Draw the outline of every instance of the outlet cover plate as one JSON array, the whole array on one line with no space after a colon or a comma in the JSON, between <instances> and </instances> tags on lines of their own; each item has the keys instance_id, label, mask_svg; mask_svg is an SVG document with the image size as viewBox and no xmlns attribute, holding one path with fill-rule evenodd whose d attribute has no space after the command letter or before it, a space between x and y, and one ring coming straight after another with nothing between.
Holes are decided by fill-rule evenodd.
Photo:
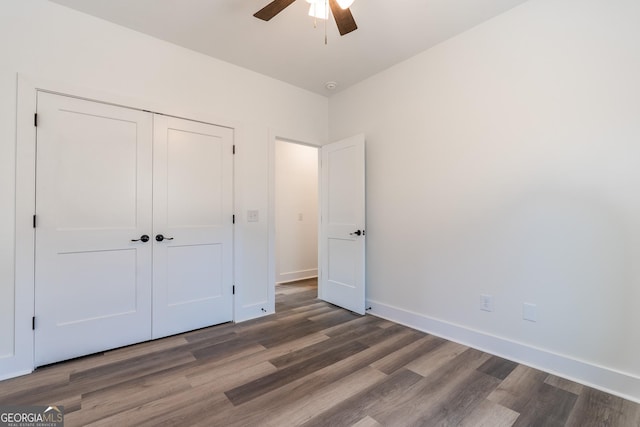
<instances>
[{"instance_id":1,"label":"outlet cover plate","mask_svg":"<svg viewBox=\"0 0 640 427\"><path fill-rule=\"evenodd\" d=\"M480 304L480 308L482 311L493 312L494 310L493 298L491 295L485 294L481 294Z\"/></svg>"},{"instance_id":2,"label":"outlet cover plate","mask_svg":"<svg viewBox=\"0 0 640 427\"><path fill-rule=\"evenodd\" d=\"M527 321L533 322L537 322L537 306L536 304L528 303L524 303L523 306L523 319Z\"/></svg>"}]
</instances>

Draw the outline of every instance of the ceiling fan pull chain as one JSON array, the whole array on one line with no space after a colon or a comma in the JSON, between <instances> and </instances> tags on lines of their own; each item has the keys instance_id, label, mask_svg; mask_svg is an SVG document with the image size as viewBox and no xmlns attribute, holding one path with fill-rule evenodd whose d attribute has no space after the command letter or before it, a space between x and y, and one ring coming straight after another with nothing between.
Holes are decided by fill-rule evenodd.
<instances>
[{"instance_id":1,"label":"ceiling fan pull chain","mask_svg":"<svg viewBox=\"0 0 640 427\"><path fill-rule=\"evenodd\" d=\"M318 16L317 9L317 3L312 3L311 6L311 8L314 8L314 14L313 12L314 22L314 29L318 28L317 27Z\"/></svg>"},{"instance_id":2,"label":"ceiling fan pull chain","mask_svg":"<svg viewBox=\"0 0 640 427\"><path fill-rule=\"evenodd\" d=\"M325 19L324 26L325 31L324 40L326 46L328 44L327 33L327 22L329 19L328 13L329 15L328 8L328 0L325 0L325 10L327 14L327 19Z\"/></svg>"}]
</instances>

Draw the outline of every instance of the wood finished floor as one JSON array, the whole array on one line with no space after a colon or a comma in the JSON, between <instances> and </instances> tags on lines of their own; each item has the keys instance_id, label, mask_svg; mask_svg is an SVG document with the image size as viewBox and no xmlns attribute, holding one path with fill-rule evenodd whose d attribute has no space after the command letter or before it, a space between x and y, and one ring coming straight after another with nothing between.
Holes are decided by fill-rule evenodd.
<instances>
[{"instance_id":1,"label":"wood finished floor","mask_svg":"<svg viewBox=\"0 0 640 427\"><path fill-rule=\"evenodd\" d=\"M491 355L371 316L360 317L315 299L315 280L277 287L277 314L237 325L227 324L111 351L42 368L27 376L0 382L0 405L65 405L65 426L152 426L169 425L192 426L447 426L490 427L513 426L640 426L640 405Z\"/></svg>"}]
</instances>

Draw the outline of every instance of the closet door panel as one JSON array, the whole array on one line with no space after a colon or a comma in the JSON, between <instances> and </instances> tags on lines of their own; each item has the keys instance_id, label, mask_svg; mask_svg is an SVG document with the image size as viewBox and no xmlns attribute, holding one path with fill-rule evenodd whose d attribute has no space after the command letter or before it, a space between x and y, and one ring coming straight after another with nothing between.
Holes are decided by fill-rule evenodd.
<instances>
[{"instance_id":1,"label":"closet door panel","mask_svg":"<svg viewBox=\"0 0 640 427\"><path fill-rule=\"evenodd\" d=\"M164 116L154 116L154 246L153 337L157 338L232 320L232 243L233 239L232 206L233 131L227 128Z\"/></svg>"},{"instance_id":2,"label":"closet door panel","mask_svg":"<svg viewBox=\"0 0 640 427\"><path fill-rule=\"evenodd\" d=\"M35 362L37 366L151 339L151 242L141 242L140 236L151 233L152 115L140 111L47 93L38 92L36 207L37 212L35 282Z\"/></svg>"}]
</instances>

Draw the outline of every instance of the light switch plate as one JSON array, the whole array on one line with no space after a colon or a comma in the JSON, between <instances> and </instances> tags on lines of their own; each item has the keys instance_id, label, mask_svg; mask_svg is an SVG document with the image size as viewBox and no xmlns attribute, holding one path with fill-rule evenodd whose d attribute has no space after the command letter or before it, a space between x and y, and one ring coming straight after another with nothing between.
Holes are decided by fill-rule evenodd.
<instances>
[{"instance_id":1,"label":"light switch plate","mask_svg":"<svg viewBox=\"0 0 640 427\"><path fill-rule=\"evenodd\" d=\"M257 210L248 210L247 213L247 222L259 222L259 211Z\"/></svg>"}]
</instances>

